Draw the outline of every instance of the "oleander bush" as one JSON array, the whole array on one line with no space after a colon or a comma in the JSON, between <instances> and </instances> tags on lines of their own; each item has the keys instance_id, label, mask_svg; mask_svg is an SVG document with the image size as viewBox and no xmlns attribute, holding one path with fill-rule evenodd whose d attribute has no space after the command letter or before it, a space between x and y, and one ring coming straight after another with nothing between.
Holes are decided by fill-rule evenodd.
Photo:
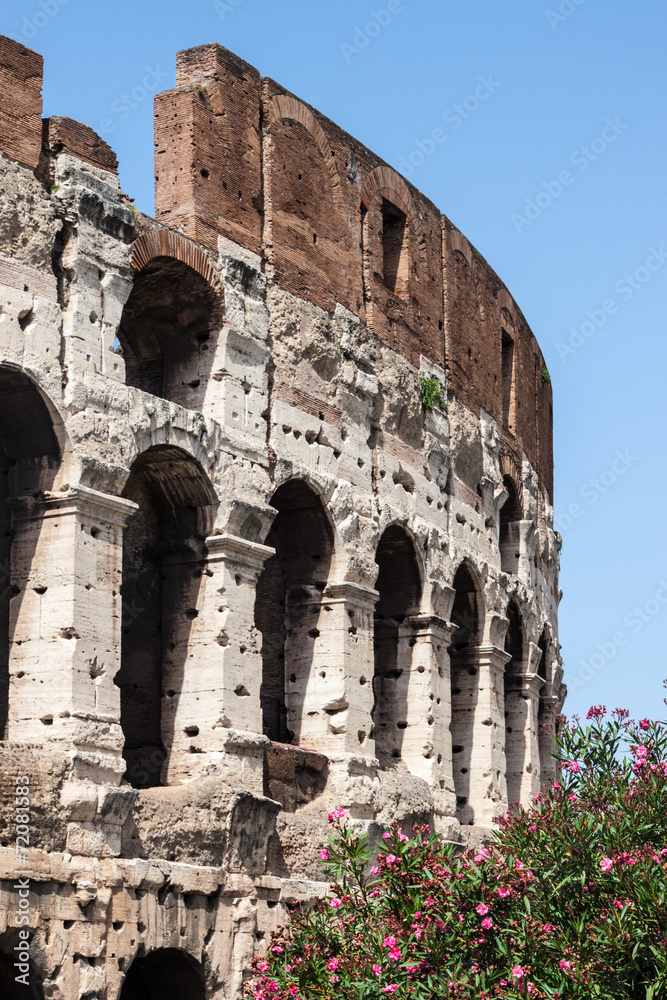
<instances>
[{"instance_id":1,"label":"oleander bush","mask_svg":"<svg viewBox=\"0 0 667 1000\"><path fill-rule=\"evenodd\" d=\"M319 856L332 894L310 906L294 909L290 925L273 936L266 956L256 959L246 990L252 1000L380 1000L387 996L425 1000L441 998L586 998L658 1000L667 996L667 726L646 720L633 724L625 710L615 710L609 719L602 705L588 711L589 726L563 720L558 745L559 779L527 809L517 809L502 818L493 845L465 853L431 835L427 827L414 828L409 837L397 826L384 834L380 852L340 808L330 815L332 834Z\"/></svg>"}]
</instances>

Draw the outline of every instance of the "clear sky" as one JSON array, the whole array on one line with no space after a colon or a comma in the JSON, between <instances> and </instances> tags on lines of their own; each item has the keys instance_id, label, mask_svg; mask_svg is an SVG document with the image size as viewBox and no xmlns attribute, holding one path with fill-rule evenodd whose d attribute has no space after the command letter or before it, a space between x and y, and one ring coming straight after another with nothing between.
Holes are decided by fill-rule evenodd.
<instances>
[{"instance_id":1,"label":"clear sky","mask_svg":"<svg viewBox=\"0 0 667 1000\"><path fill-rule=\"evenodd\" d=\"M401 171L420 161L419 142L427 154L409 179L440 207L488 259L519 303L542 346L552 377L555 400L555 518L563 536L560 635L570 692L566 712L583 712L593 703L627 707L637 716L663 713L661 679L667 675L664 635L667 628L666 296L667 252L665 96L667 92L667 7L663 0L381 0L92 0L16 0L3 6L0 31L29 45L45 56L44 113L70 116L100 131L118 153L122 186L142 210L153 213L152 92L173 86L176 50L217 40L317 108ZM444 130L446 139L432 149L427 141L435 128Z\"/></svg>"}]
</instances>

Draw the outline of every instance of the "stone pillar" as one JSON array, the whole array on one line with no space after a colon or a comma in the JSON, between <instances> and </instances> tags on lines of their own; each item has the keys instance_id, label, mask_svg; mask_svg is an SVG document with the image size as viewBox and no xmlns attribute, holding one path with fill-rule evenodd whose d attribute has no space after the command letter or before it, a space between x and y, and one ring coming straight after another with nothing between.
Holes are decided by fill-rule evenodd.
<instances>
[{"instance_id":1,"label":"stone pillar","mask_svg":"<svg viewBox=\"0 0 667 1000\"><path fill-rule=\"evenodd\" d=\"M213 766L226 780L262 795L263 752L269 741L263 736L260 691L262 676L261 635L254 625L256 584L265 562L276 550L229 534L207 537L205 556L190 550L163 557L165 576L163 599L177 620L166 629L171 635L164 652L162 715L162 736L168 755L162 779L171 784L185 781ZM184 603L177 596L185 585L189 592ZM190 583L199 576L198 584L193 590Z\"/></svg>"},{"instance_id":2,"label":"stone pillar","mask_svg":"<svg viewBox=\"0 0 667 1000\"><path fill-rule=\"evenodd\" d=\"M471 683L459 693L452 693L452 728L453 757L457 792L457 815L463 825L490 825L495 817L505 810L507 800L505 774L504 668L511 655L493 644L484 644L470 649L465 655L459 654L461 672L469 676Z\"/></svg>"},{"instance_id":3,"label":"stone pillar","mask_svg":"<svg viewBox=\"0 0 667 1000\"><path fill-rule=\"evenodd\" d=\"M11 557L10 676L8 739L16 743L59 744L70 753L73 749L76 776L101 784L118 785L125 768L121 754L123 741L120 723L120 697L114 679L120 665L121 616L122 532L128 516L137 508L135 503L78 485L64 493L48 493L39 497L17 497L9 500L14 534Z\"/></svg>"},{"instance_id":4,"label":"stone pillar","mask_svg":"<svg viewBox=\"0 0 667 1000\"><path fill-rule=\"evenodd\" d=\"M556 746L556 721L561 709L561 700L554 695L546 694L539 699L539 706L537 732L540 764L538 788L544 785L551 785L557 777L558 769L556 762L552 756ZM545 682L541 677L540 682L544 688Z\"/></svg>"},{"instance_id":5,"label":"stone pillar","mask_svg":"<svg viewBox=\"0 0 667 1000\"><path fill-rule=\"evenodd\" d=\"M374 745L370 737L373 700L373 613L379 594L371 588L351 582L329 584L323 594L315 586L292 587L287 596L287 637L285 647L285 662L287 723L297 745L332 755L349 754L374 758Z\"/></svg>"},{"instance_id":6,"label":"stone pillar","mask_svg":"<svg viewBox=\"0 0 667 1000\"><path fill-rule=\"evenodd\" d=\"M403 727L400 754L410 773L425 780L432 791L436 814L452 816L455 810L456 798L454 790L452 762L451 705L451 674L448 650L455 627L440 618L428 615L415 615L406 619L398 629L398 667L404 669L398 681L404 688L402 695L406 708L406 720L396 720Z\"/></svg>"},{"instance_id":7,"label":"stone pillar","mask_svg":"<svg viewBox=\"0 0 667 1000\"><path fill-rule=\"evenodd\" d=\"M540 786L540 761L538 737L539 692L545 681L536 674L531 673L514 677L505 692L505 751L508 801L510 805L516 802L528 807L531 803Z\"/></svg>"}]
</instances>

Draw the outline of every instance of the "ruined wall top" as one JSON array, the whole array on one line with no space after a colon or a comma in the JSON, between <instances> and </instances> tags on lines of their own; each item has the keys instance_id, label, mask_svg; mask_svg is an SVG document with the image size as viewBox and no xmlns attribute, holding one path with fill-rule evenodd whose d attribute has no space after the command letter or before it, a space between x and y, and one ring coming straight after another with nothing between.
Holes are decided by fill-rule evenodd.
<instances>
[{"instance_id":1,"label":"ruined wall top","mask_svg":"<svg viewBox=\"0 0 667 1000\"><path fill-rule=\"evenodd\" d=\"M177 54L176 87L155 98L156 222L178 231L214 253L229 239L257 256L259 267L278 285L331 312L340 304L370 326L381 340L401 353L418 369L422 357L446 370L449 395L478 414L485 409L497 422L506 446L519 456L523 449L548 495L552 494L552 395L542 353L522 313L494 271L446 217L426 197L377 156L322 115L219 44L207 44ZM30 168L39 168L40 158L64 150L104 170L116 172L114 152L86 126L62 117L41 121L42 57L4 37L0 41L0 78L3 88L3 107L0 111L0 150Z\"/></svg>"}]
</instances>

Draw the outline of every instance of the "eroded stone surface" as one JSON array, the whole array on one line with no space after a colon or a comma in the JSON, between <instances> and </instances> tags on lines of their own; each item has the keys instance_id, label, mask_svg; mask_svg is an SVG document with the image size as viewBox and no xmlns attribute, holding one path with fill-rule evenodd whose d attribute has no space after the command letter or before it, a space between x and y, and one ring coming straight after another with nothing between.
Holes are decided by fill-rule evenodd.
<instances>
[{"instance_id":1,"label":"eroded stone surface","mask_svg":"<svg viewBox=\"0 0 667 1000\"><path fill-rule=\"evenodd\" d=\"M551 772L549 732L564 697L557 633L558 553L551 503L551 390L537 342L499 278L436 207L355 140L218 45L179 53L178 87L156 101L157 221L137 213L119 187L112 150L80 124L55 118L42 137L35 86L0 112L0 505L0 725L3 729L0 822L0 955L10 955L17 939L15 788L30 787L30 917L32 978L49 1000L135 1000L132 984L140 970L215 999L239 996L245 971L293 902L327 892L317 860L331 809L342 806L377 839L389 823L428 823L448 839L479 845L509 800L528 803ZM9 87L42 69L39 56L0 39L0 66ZM422 406L421 380L439 385L449 410Z\"/></svg>"}]
</instances>

